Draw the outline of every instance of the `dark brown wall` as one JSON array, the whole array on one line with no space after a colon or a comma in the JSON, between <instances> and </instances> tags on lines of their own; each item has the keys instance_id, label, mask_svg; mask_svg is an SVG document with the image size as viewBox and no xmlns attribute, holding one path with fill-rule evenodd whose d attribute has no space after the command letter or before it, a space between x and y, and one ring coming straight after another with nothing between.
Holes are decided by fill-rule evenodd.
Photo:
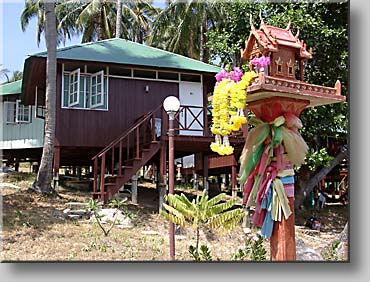
<instances>
[{"instance_id":1,"label":"dark brown wall","mask_svg":"<svg viewBox=\"0 0 370 282\"><path fill-rule=\"evenodd\" d=\"M61 70L58 71L57 96L57 125L56 136L61 146L104 147L115 138L119 136L132 125L135 120L144 114L154 109L161 104L166 97L171 95L178 96L179 89L177 83L154 81L150 81L131 79L109 78L108 103L108 111L68 109L61 109ZM146 85L149 85L149 94L144 91Z\"/></svg>"},{"instance_id":2,"label":"dark brown wall","mask_svg":"<svg viewBox=\"0 0 370 282\"><path fill-rule=\"evenodd\" d=\"M295 63L295 51L294 49L280 46L278 48L278 52L274 53L272 53L271 64L270 66L271 74L269 75L273 76L282 77L290 79L295 79L294 77L288 76L288 68L287 63L288 63L290 59ZM278 60L279 56L280 57L282 64L282 70L283 74L277 74L276 71L276 65L277 65L275 61ZM292 72L295 73L295 70Z\"/></svg>"}]
</instances>

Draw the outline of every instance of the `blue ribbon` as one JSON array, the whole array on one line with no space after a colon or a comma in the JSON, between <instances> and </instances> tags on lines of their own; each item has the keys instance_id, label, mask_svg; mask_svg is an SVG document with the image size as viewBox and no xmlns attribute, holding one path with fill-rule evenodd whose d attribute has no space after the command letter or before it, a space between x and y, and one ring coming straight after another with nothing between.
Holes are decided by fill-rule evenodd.
<instances>
[{"instance_id":1,"label":"blue ribbon","mask_svg":"<svg viewBox=\"0 0 370 282\"><path fill-rule=\"evenodd\" d=\"M294 184L294 176L287 176L280 178L280 179L283 184Z\"/></svg>"},{"instance_id":2,"label":"blue ribbon","mask_svg":"<svg viewBox=\"0 0 370 282\"><path fill-rule=\"evenodd\" d=\"M261 230L261 234L264 238L268 239L271 237L273 229L274 223L274 221L271 215L272 203L272 184L271 184L266 194L265 199L264 197L261 204L261 208L266 209L266 213L265 217Z\"/></svg>"}]
</instances>

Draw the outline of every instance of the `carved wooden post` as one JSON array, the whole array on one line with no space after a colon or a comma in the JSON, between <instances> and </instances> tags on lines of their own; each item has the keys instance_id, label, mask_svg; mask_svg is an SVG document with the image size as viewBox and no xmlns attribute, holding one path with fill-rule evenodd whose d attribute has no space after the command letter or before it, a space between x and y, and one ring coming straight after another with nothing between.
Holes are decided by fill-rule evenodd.
<instances>
[{"instance_id":1,"label":"carved wooden post","mask_svg":"<svg viewBox=\"0 0 370 282\"><path fill-rule=\"evenodd\" d=\"M290 208L292 213L286 220L283 215L281 221L275 221L272 235L270 239L270 246L271 260L275 261L294 261L296 258L295 233L294 202L294 191L285 191L288 198ZM267 123L272 121L283 114L290 113L298 117L303 109L310 103L304 100L296 100L289 98L278 97L280 98L270 98L259 100L255 102L251 102L248 107L256 116L258 118ZM288 162L287 163L288 166L292 167Z\"/></svg>"}]
</instances>

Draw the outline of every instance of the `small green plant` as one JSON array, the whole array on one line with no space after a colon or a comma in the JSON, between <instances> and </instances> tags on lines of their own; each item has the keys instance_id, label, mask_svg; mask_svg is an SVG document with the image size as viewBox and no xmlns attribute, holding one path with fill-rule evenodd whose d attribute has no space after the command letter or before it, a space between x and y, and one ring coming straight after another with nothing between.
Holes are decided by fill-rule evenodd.
<instances>
[{"instance_id":1,"label":"small green plant","mask_svg":"<svg viewBox=\"0 0 370 282\"><path fill-rule=\"evenodd\" d=\"M104 216L99 214L99 211L102 205L101 203L94 199L91 199L86 207L87 210L93 213L97 223L100 228L103 232L105 236L106 237L107 237L114 226L117 220L119 212L120 213L122 213L129 217L132 215L128 212L128 209L126 204L127 198L121 199L119 195L117 194L116 194L112 201L108 205L117 209L116 210L114 220L110 222L110 224L107 228L103 226L102 219Z\"/></svg>"},{"instance_id":2,"label":"small green plant","mask_svg":"<svg viewBox=\"0 0 370 282\"><path fill-rule=\"evenodd\" d=\"M76 258L77 257L77 253L78 252L74 251L68 255L68 260L72 260Z\"/></svg>"},{"instance_id":3,"label":"small green plant","mask_svg":"<svg viewBox=\"0 0 370 282\"><path fill-rule=\"evenodd\" d=\"M266 260L266 256L267 252L265 248L263 246L263 237L257 233L257 237L253 238L248 238L246 241L245 246L243 249L239 249L236 254L235 253L232 257L233 260L245 260L258 261L262 261Z\"/></svg>"},{"instance_id":4,"label":"small green plant","mask_svg":"<svg viewBox=\"0 0 370 282\"><path fill-rule=\"evenodd\" d=\"M26 217L21 210L16 209L16 215L18 219L18 220L22 226L29 227L31 227L32 226L26 218Z\"/></svg>"},{"instance_id":5,"label":"small green plant","mask_svg":"<svg viewBox=\"0 0 370 282\"><path fill-rule=\"evenodd\" d=\"M99 251L102 252L106 253L107 251L107 245L106 244L102 244L99 248Z\"/></svg>"},{"instance_id":6,"label":"small green plant","mask_svg":"<svg viewBox=\"0 0 370 282\"><path fill-rule=\"evenodd\" d=\"M226 197L226 193L222 193L209 200L205 189L202 194L197 196L191 203L184 194L178 195L169 194L166 198L169 204L163 204L165 211L161 209L160 214L170 221L183 227L187 224L190 224L196 232L196 247L190 246L189 251L195 260L209 258L208 253L208 248L203 247L199 248L200 229L221 229L221 231L232 230L241 221L245 214L244 210L240 208L233 208L237 200L236 198L220 203ZM202 254L202 248L204 256Z\"/></svg>"},{"instance_id":7,"label":"small green plant","mask_svg":"<svg viewBox=\"0 0 370 282\"><path fill-rule=\"evenodd\" d=\"M209 246L203 245L201 245L199 249L199 250L195 247L191 245L189 247L189 252L194 259L194 260L199 261L203 260L208 261L212 261L212 257L211 252L208 247Z\"/></svg>"},{"instance_id":8,"label":"small green plant","mask_svg":"<svg viewBox=\"0 0 370 282\"><path fill-rule=\"evenodd\" d=\"M340 241L337 240L330 244L330 246L325 250L324 250L322 254L325 260L332 261L338 261L339 259L338 250L339 244L340 246Z\"/></svg>"}]
</instances>

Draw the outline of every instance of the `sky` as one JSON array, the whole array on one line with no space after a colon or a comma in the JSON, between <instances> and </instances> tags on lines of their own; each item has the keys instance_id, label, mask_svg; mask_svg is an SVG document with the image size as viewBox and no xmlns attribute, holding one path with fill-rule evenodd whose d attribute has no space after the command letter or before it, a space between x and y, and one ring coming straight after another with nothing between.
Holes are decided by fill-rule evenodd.
<instances>
[{"instance_id":1,"label":"sky","mask_svg":"<svg viewBox=\"0 0 370 282\"><path fill-rule=\"evenodd\" d=\"M36 18L31 20L25 32L22 31L20 23L20 18L24 5L24 0L0 0L0 60L1 68L10 70L9 71L8 75L10 75L15 71L23 71L23 65L25 60L28 56L39 52L46 51L45 41L43 35L39 46L37 45L36 34ZM73 37L71 41L67 40L65 46L62 43L59 47L64 47L79 44L81 40L79 37ZM163 7L164 0L156 0L153 5ZM0 83L6 81L6 77L0 77Z\"/></svg>"}]
</instances>

